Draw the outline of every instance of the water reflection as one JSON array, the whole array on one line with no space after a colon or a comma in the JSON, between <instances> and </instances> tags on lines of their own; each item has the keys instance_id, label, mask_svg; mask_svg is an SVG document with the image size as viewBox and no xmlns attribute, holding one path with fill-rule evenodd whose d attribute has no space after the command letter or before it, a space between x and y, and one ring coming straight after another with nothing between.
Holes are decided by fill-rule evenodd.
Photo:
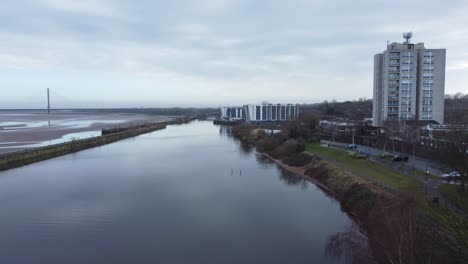
<instances>
[{"instance_id":1,"label":"water reflection","mask_svg":"<svg viewBox=\"0 0 468 264\"><path fill-rule=\"evenodd\" d=\"M234 140L209 122L193 122L186 125L170 126L166 129L65 156L0 173L0 242L0 263L35 263L39 259L41 263L114 263L269 263L342 263L323 253L327 239L351 224L351 219L341 211L338 203L310 184L306 191L299 188L305 181L278 168L277 165L253 152L247 154L239 151L240 142Z\"/></svg>"},{"instance_id":2,"label":"water reflection","mask_svg":"<svg viewBox=\"0 0 468 264\"><path fill-rule=\"evenodd\" d=\"M284 169L281 169L280 177L279 177L286 185L293 186L301 186L302 189L306 189L308 185L308 181L302 176L291 172Z\"/></svg>"},{"instance_id":3,"label":"water reflection","mask_svg":"<svg viewBox=\"0 0 468 264\"><path fill-rule=\"evenodd\" d=\"M239 149L240 153L244 154L245 155L249 155L255 150L255 146L251 143L243 142L237 138L235 136L232 131L232 126L222 125L218 125L219 129L219 134L235 142Z\"/></svg>"},{"instance_id":4,"label":"water reflection","mask_svg":"<svg viewBox=\"0 0 468 264\"><path fill-rule=\"evenodd\" d=\"M339 232L331 236L328 241L325 249L325 253L329 256L334 257L335 259L344 261L346 263L354 263L358 264L376 263L371 256L366 237L361 233L357 225L353 224L354 225L349 226L347 230L343 232Z\"/></svg>"}]
</instances>

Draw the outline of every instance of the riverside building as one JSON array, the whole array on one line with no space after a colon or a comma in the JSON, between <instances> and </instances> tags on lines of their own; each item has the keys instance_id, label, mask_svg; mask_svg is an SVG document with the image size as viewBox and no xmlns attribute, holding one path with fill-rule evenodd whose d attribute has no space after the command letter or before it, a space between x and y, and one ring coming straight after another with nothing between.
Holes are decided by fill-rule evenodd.
<instances>
[{"instance_id":1,"label":"riverside building","mask_svg":"<svg viewBox=\"0 0 468 264\"><path fill-rule=\"evenodd\" d=\"M221 107L221 118L225 120L229 120L244 119L248 122L271 122L291 120L295 119L299 117L299 105L295 104L267 104L253 104L245 105L242 107Z\"/></svg>"},{"instance_id":2,"label":"riverside building","mask_svg":"<svg viewBox=\"0 0 468 264\"><path fill-rule=\"evenodd\" d=\"M442 125L444 121L444 102L445 80L446 49L426 49L423 43L414 44L410 42L413 33L404 33L405 42L401 43L396 42L388 44L385 52L374 55L373 122L373 126L381 126L386 119L414 120L435 121Z\"/></svg>"},{"instance_id":3,"label":"riverside building","mask_svg":"<svg viewBox=\"0 0 468 264\"><path fill-rule=\"evenodd\" d=\"M245 115L243 107L222 107L220 108L221 112L221 118L225 120L238 120L245 119Z\"/></svg>"}]
</instances>

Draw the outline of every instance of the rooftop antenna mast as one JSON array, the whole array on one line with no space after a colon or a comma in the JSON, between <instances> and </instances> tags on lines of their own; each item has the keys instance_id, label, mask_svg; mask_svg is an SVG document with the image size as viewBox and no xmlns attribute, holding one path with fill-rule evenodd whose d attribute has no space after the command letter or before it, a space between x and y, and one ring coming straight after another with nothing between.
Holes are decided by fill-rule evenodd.
<instances>
[{"instance_id":1,"label":"rooftop antenna mast","mask_svg":"<svg viewBox=\"0 0 468 264\"><path fill-rule=\"evenodd\" d=\"M50 101L49 88L47 88L47 107L48 115L50 115Z\"/></svg>"},{"instance_id":2,"label":"rooftop antenna mast","mask_svg":"<svg viewBox=\"0 0 468 264\"><path fill-rule=\"evenodd\" d=\"M404 33L403 34L403 38L407 40L406 41L404 44L410 44L410 41L413 36L413 33L411 32L406 32Z\"/></svg>"}]
</instances>

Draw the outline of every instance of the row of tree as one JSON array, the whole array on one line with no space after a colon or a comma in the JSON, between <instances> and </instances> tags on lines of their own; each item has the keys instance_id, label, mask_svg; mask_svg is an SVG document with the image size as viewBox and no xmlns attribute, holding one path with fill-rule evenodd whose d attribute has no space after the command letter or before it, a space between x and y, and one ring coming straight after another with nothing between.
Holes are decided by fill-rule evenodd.
<instances>
[{"instance_id":1,"label":"row of tree","mask_svg":"<svg viewBox=\"0 0 468 264\"><path fill-rule=\"evenodd\" d=\"M335 100L328 101L326 100L320 103L301 105L303 112L315 112L316 114L333 116L345 118L353 120L360 120L372 117L372 99L360 98L357 100L339 102ZM458 93L452 95L448 93L445 97L445 106L444 119L446 124L468 124L468 94Z\"/></svg>"}]
</instances>

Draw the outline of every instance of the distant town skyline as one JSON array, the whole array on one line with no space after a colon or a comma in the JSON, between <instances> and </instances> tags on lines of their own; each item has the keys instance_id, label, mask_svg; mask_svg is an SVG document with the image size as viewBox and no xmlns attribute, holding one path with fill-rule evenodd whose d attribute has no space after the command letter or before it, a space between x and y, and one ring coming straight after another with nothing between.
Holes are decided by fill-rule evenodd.
<instances>
[{"instance_id":1,"label":"distant town skyline","mask_svg":"<svg viewBox=\"0 0 468 264\"><path fill-rule=\"evenodd\" d=\"M270 102L313 103L325 100L352 100L373 95L373 55L385 51L387 42L403 42L402 32L413 31L412 43L424 42L434 49L447 48L445 92L451 94L459 92L468 93L468 19L468 2L461 0L447 2L433 1L384 1L364 0L357 3L348 1L312 1L294 0L285 2L229 0L171 1L118 1L24 0L20 1L7 1L0 10L0 36L2 40L0 52L0 108L46 108L46 89L51 88L51 108L122 107L212 107L250 103Z\"/></svg>"}]
</instances>

